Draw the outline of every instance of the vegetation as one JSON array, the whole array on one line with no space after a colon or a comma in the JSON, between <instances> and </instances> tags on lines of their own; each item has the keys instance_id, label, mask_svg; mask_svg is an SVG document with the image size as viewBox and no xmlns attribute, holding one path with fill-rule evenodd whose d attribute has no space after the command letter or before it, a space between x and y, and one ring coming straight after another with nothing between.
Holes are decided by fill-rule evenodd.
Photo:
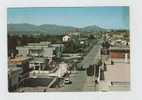
<instances>
[{"instance_id":1,"label":"vegetation","mask_svg":"<svg viewBox=\"0 0 142 100\"><path fill-rule=\"evenodd\" d=\"M20 46L27 45L29 43L37 43L41 41L50 41L52 43L56 43L54 44L58 43L61 43L62 41L62 35L40 35L36 36L28 35L29 36L25 35L20 35L22 36L16 35L11 35L13 36L9 35L8 36L8 55L12 52L16 52L14 53L18 52L16 50L16 46Z\"/></svg>"},{"instance_id":2,"label":"vegetation","mask_svg":"<svg viewBox=\"0 0 142 100\"><path fill-rule=\"evenodd\" d=\"M39 26L30 24L26 24L25 23L21 24L9 24L7 25L8 29L8 31L10 34L13 33L17 35L25 34L28 35L34 35L43 34L58 35L62 35L66 32L76 32L78 28L78 31L82 32L80 33L86 32L84 33L89 32L95 32L93 33L98 32L104 32L108 30L102 28L95 25L85 27L81 28L74 27L68 26L56 25L48 24L44 24ZM19 33L21 34L18 34Z\"/></svg>"},{"instance_id":3,"label":"vegetation","mask_svg":"<svg viewBox=\"0 0 142 100\"><path fill-rule=\"evenodd\" d=\"M67 53L76 53L81 52L81 46L78 42L77 44L77 40L76 42L72 41L71 41L64 43L64 52Z\"/></svg>"}]
</instances>

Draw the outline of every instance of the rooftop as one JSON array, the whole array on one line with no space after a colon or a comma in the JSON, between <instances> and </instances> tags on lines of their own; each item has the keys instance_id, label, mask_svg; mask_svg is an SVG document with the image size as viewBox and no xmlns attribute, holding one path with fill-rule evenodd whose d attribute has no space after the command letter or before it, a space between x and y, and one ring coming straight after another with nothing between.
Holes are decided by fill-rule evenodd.
<instances>
[{"instance_id":1,"label":"rooftop","mask_svg":"<svg viewBox=\"0 0 142 100\"><path fill-rule=\"evenodd\" d=\"M130 64L128 63L114 63L114 65L107 65L107 72L106 70L105 75L107 77L105 77L107 81L120 82L130 82Z\"/></svg>"},{"instance_id":2,"label":"rooftop","mask_svg":"<svg viewBox=\"0 0 142 100\"><path fill-rule=\"evenodd\" d=\"M23 69L21 67L17 67L16 64L12 64L8 65L8 72L13 72L18 71Z\"/></svg>"},{"instance_id":3,"label":"rooftop","mask_svg":"<svg viewBox=\"0 0 142 100\"><path fill-rule=\"evenodd\" d=\"M34 43L28 43L29 46L49 46L47 45L51 44L51 42L45 41L44 42Z\"/></svg>"},{"instance_id":4,"label":"rooftop","mask_svg":"<svg viewBox=\"0 0 142 100\"><path fill-rule=\"evenodd\" d=\"M16 57L12 59L9 59L8 63L11 64L20 64L25 61L29 61L28 60L32 58L30 57L25 57L21 56L23 57L19 56L21 57Z\"/></svg>"},{"instance_id":5,"label":"rooftop","mask_svg":"<svg viewBox=\"0 0 142 100\"><path fill-rule=\"evenodd\" d=\"M115 47L110 47L110 50L130 50L130 47L128 46L113 46Z\"/></svg>"}]
</instances>

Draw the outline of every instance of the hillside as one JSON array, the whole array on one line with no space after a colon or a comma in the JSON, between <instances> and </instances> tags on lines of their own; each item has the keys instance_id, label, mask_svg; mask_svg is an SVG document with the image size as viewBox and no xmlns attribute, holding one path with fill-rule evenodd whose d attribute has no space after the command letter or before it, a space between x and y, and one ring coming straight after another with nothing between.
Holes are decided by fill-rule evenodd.
<instances>
[{"instance_id":1,"label":"hillside","mask_svg":"<svg viewBox=\"0 0 142 100\"><path fill-rule=\"evenodd\" d=\"M79 31L83 33L86 32L99 32L106 31L106 29L101 28L95 25L89 26L82 28L73 27L69 26L56 25L50 24L45 24L37 26L38 25L26 24L8 24L7 27L9 35L11 33L19 34L19 33L27 35L25 34L45 34L56 35L60 35L65 33L63 32L73 32L77 30L75 29L77 29L81 30Z\"/></svg>"}]
</instances>

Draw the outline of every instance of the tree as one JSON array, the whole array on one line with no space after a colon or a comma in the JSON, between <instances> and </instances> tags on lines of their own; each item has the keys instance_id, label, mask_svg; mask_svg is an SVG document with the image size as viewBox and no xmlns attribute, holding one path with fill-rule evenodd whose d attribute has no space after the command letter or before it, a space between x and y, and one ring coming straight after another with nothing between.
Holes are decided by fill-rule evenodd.
<instances>
[{"instance_id":1,"label":"tree","mask_svg":"<svg viewBox=\"0 0 142 100\"><path fill-rule=\"evenodd\" d=\"M93 34L90 34L88 38L89 39L94 39L95 38Z\"/></svg>"},{"instance_id":2,"label":"tree","mask_svg":"<svg viewBox=\"0 0 142 100\"><path fill-rule=\"evenodd\" d=\"M90 65L87 69L86 72L88 76L93 76L94 74L94 65Z\"/></svg>"}]
</instances>

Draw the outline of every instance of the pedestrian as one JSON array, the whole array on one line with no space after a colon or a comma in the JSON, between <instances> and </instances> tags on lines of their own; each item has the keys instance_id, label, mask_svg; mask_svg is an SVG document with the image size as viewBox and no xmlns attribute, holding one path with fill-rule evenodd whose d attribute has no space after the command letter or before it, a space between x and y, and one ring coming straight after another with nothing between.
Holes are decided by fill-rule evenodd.
<instances>
[{"instance_id":1,"label":"pedestrian","mask_svg":"<svg viewBox=\"0 0 142 100\"><path fill-rule=\"evenodd\" d=\"M114 63L111 59L111 65L115 64Z\"/></svg>"},{"instance_id":2,"label":"pedestrian","mask_svg":"<svg viewBox=\"0 0 142 100\"><path fill-rule=\"evenodd\" d=\"M104 64L104 71L107 71L107 67L105 61Z\"/></svg>"},{"instance_id":3,"label":"pedestrian","mask_svg":"<svg viewBox=\"0 0 142 100\"><path fill-rule=\"evenodd\" d=\"M46 92L46 89L44 89L43 92Z\"/></svg>"},{"instance_id":4,"label":"pedestrian","mask_svg":"<svg viewBox=\"0 0 142 100\"><path fill-rule=\"evenodd\" d=\"M99 81L95 80L95 84L98 84L98 82Z\"/></svg>"}]
</instances>

